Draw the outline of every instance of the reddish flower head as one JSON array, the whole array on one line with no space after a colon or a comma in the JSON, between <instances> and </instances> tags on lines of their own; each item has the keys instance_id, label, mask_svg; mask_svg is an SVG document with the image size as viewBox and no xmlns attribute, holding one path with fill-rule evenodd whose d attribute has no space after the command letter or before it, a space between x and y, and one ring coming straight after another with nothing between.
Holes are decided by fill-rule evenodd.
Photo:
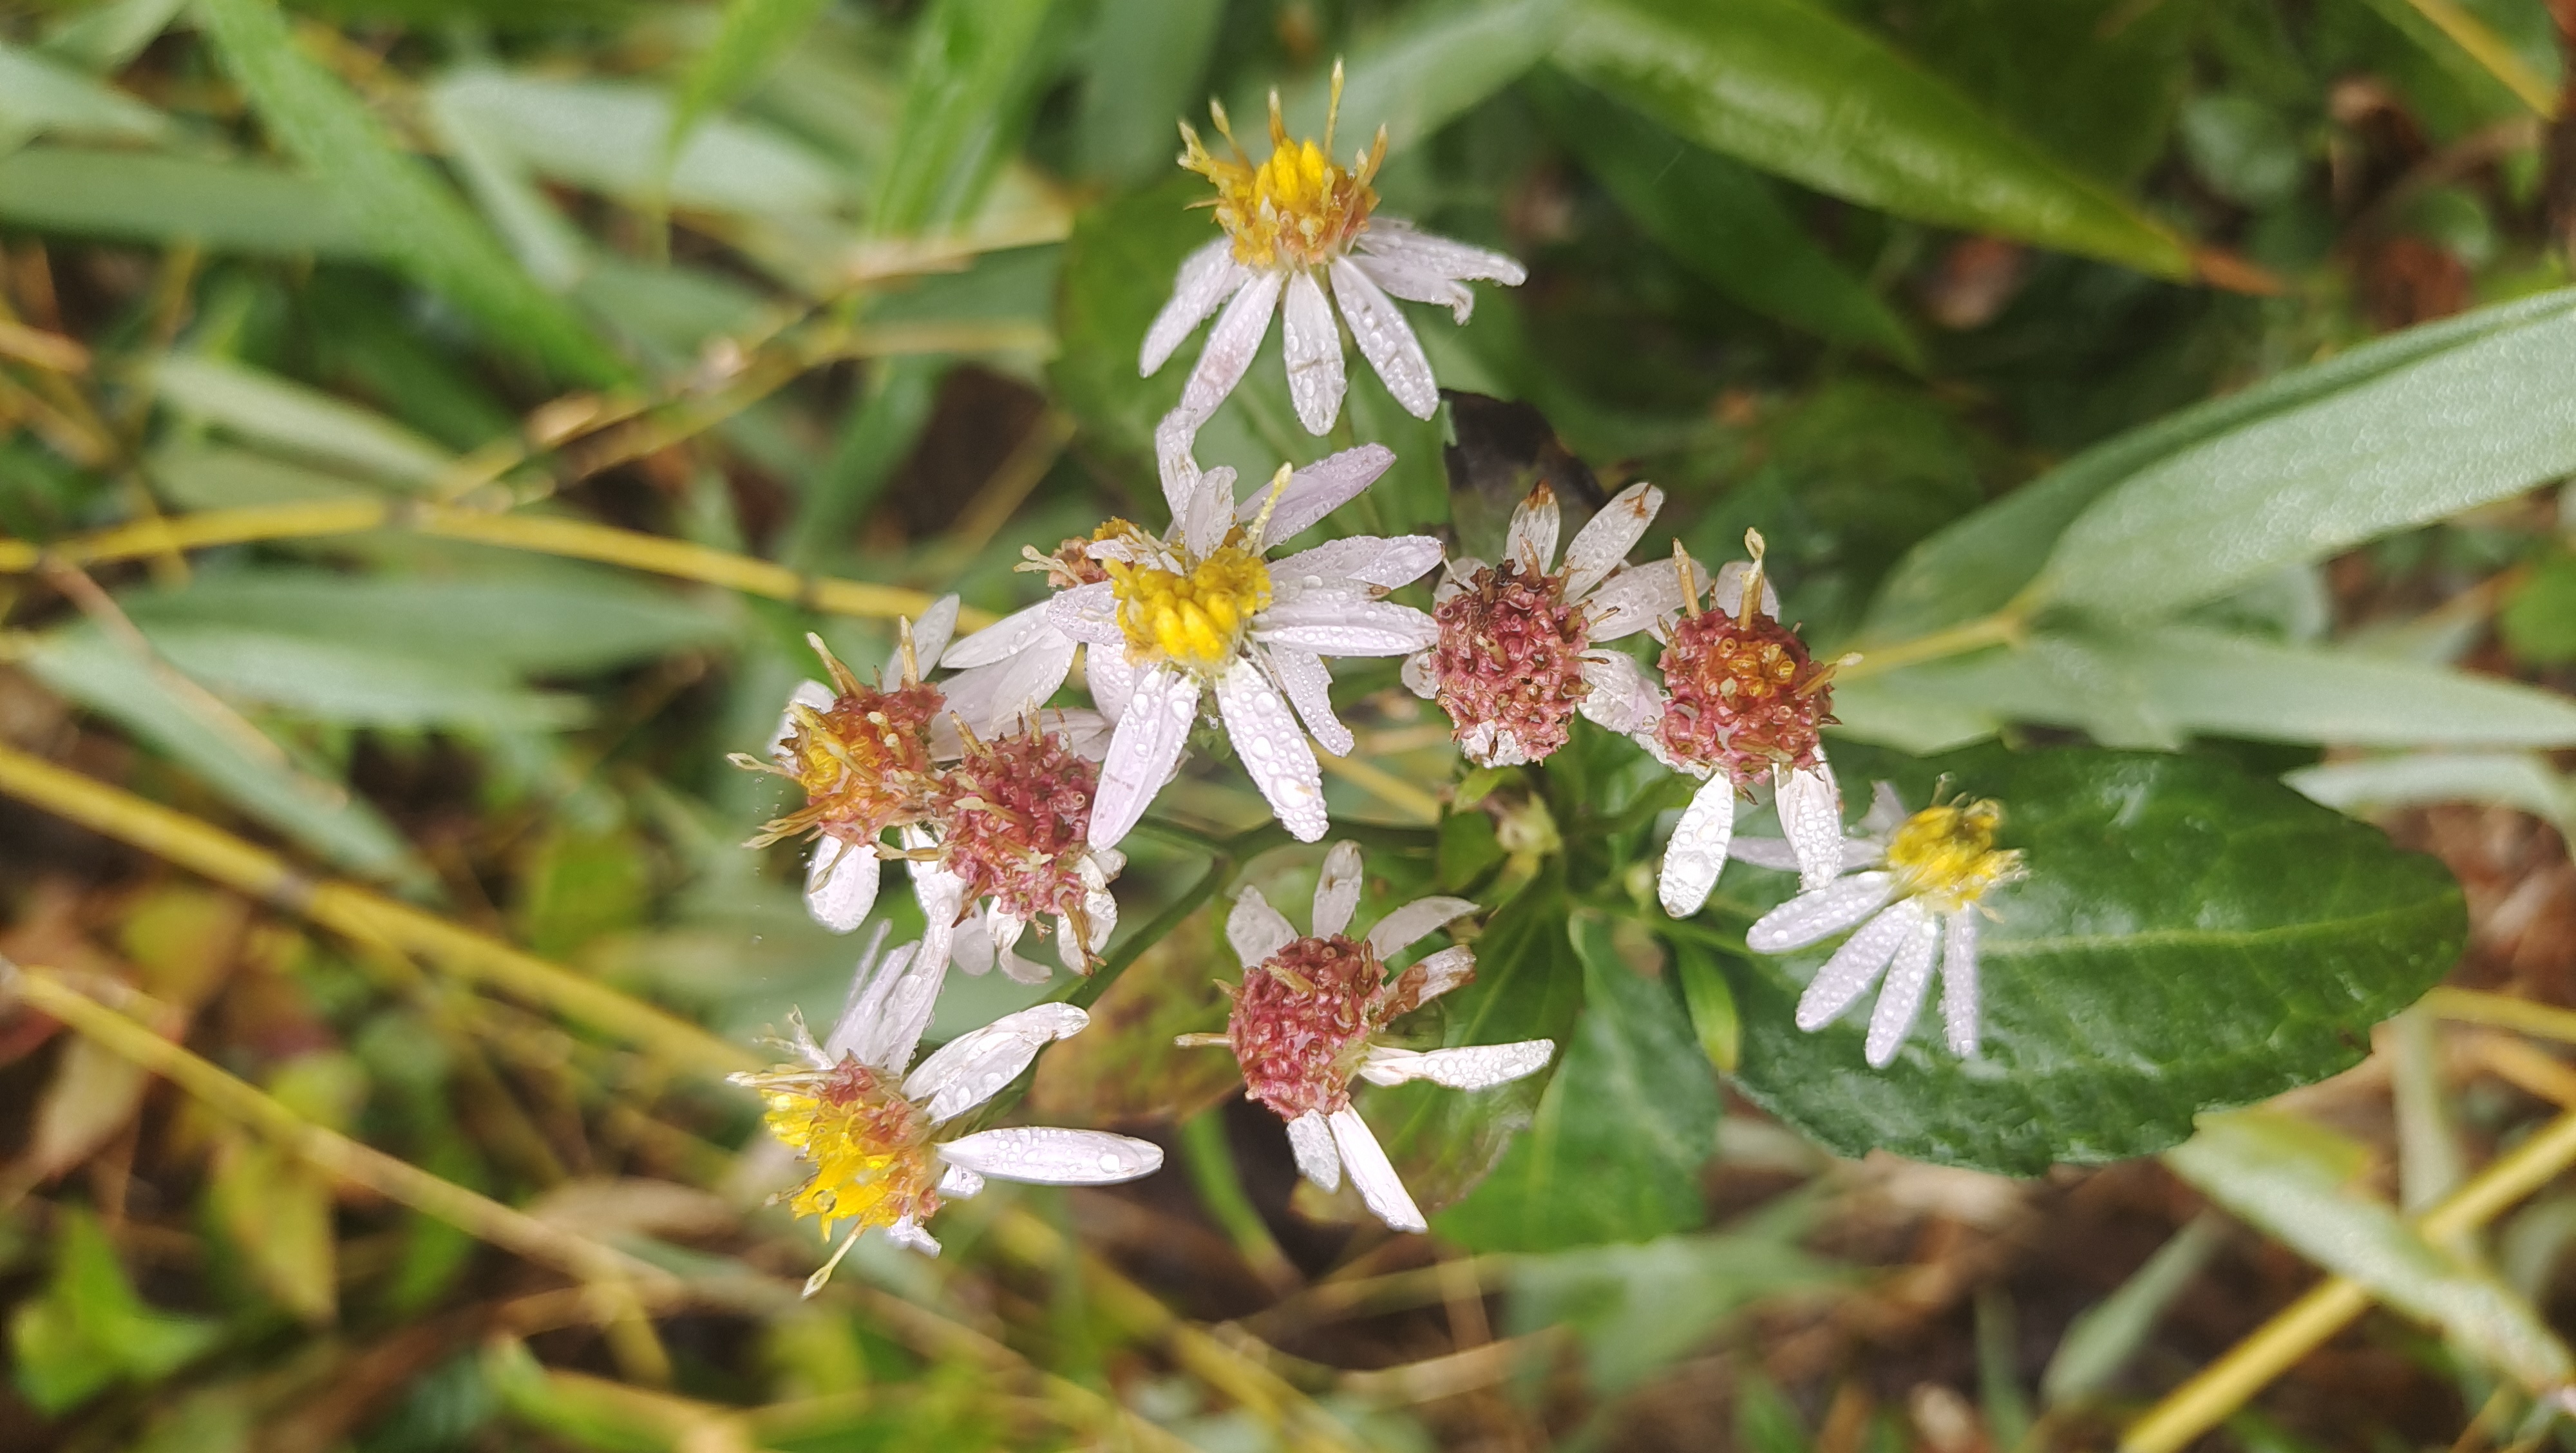
<instances>
[{"instance_id":1,"label":"reddish flower head","mask_svg":"<svg viewBox=\"0 0 2576 1453\"><path fill-rule=\"evenodd\" d=\"M1028 923L1059 915L1083 924L1085 897L1093 888L1080 869L1088 851L1085 840L1099 769L1070 750L1061 739L1032 727L989 743L969 737L962 758L947 776L938 793L940 866L963 882L966 900L990 896L1004 913Z\"/></svg>"}]
</instances>

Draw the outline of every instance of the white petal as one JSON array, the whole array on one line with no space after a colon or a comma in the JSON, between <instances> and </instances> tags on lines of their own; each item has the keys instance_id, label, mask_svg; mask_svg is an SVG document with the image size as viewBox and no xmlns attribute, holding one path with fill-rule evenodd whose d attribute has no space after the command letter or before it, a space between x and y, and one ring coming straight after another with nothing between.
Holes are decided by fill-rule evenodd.
<instances>
[{"instance_id":1,"label":"white petal","mask_svg":"<svg viewBox=\"0 0 2576 1453\"><path fill-rule=\"evenodd\" d=\"M1661 716L1665 704L1660 690L1633 658L1612 650L1590 650L1581 655L1579 669L1588 689L1578 708L1586 718L1617 734L1630 735L1652 728Z\"/></svg>"},{"instance_id":2,"label":"white petal","mask_svg":"<svg viewBox=\"0 0 2576 1453\"><path fill-rule=\"evenodd\" d=\"M849 933L864 921L877 897L882 866L871 845L827 837L818 840L809 866L804 897L810 916L819 924L836 933Z\"/></svg>"},{"instance_id":3,"label":"white petal","mask_svg":"<svg viewBox=\"0 0 2576 1453\"><path fill-rule=\"evenodd\" d=\"M926 675L940 659L953 636L960 605L958 596L951 594L939 598L910 624L914 662L918 673ZM890 655L880 681L891 682L901 679L903 659L901 635Z\"/></svg>"},{"instance_id":4,"label":"white petal","mask_svg":"<svg viewBox=\"0 0 2576 1453\"><path fill-rule=\"evenodd\" d=\"M1139 377L1156 373L1189 333L1248 280L1250 273L1233 260L1231 239L1222 237L1193 251L1179 266L1171 296L1151 324L1140 349Z\"/></svg>"},{"instance_id":5,"label":"white petal","mask_svg":"<svg viewBox=\"0 0 2576 1453\"><path fill-rule=\"evenodd\" d=\"M1439 627L1432 617L1415 609L1383 601L1357 601L1320 592L1309 592L1289 601L1274 604L1254 617L1252 635L1257 642L1281 644L1327 656L1402 656L1428 648L1438 641Z\"/></svg>"},{"instance_id":6,"label":"white petal","mask_svg":"<svg viewBox=\"0 0 2576 1453\"><path fill-rule=\"evenodd\" d=\"M1292 924L1253 887L1247 886L1240 891L1228 917L1226 928L1228 941L1242 967L1248 971L1259 966L1299 936Z\"/></svg>"},{"instance_id":7,"label":"white petal","mask_svg":"<svg viewBox=\"0 0 2576 1453\"><path fill-rule=\"evenodd\" d=\"M1687 919L1700 911L1722 871L1732 837L1737 797L1730 779L1723 772L1700 784L1668 841L1659 876L1659 897L1667 915Z\"/></svg>"},{"instance_id":8,"label":"white petal","mask_svg":"<svg viewBox=\"0 0 2576 1453\"><path fill-rule=\"evenodd\" d=\"M909 1216L905 1216L886 1227L889 1238L899 1245L931 1257L937 1257L941 1251L940 1243ZM809 1281L807 1296L820 1282Z\"/></svg>"},{"instance_id":9,"label":"white petal","mask_svg":"<svg viewBox=\"0 0 2576 1453\"><path fill-rule=\"evenodd\" d=\"M1428 897L1399 906L1377 922L1365 937L1368 945L1381 961L1394 957L1436 929L1478 911L1479 905L1468 899L1453 897Z\"/></svg>"},{"instance_id":10,"label":"white petal","mask_svg":"<svg viewBox=\"0 0 2576 1453\"><path fill-rule=\"evenodd\" d=\"M1910 1031L1929 986L1941 927L1916 899L1894 905L1883 918L1905 918L1910 930L1899 943L1873 1011L1865 1043L1865 1058L1872 1067L1885 1067L1893 1058Z\"/></svg>"},{"instance_id":11,"label":"white petal","mask_svg":"<svg viewBox=\"0 0 2576 1453\"><path fill-rule=\"evenodd\" d=\"M1102 1185L1126 1182L1153 1173L1162 1165L1162 1150L1150 1142L1100 1131L1051 1127L1004 1127L971 1134L935 1147L940 1158L951 1165L964 1166L980 1175L1026 1183L1056 1185Z\"/></svg>"},{"instance_id":12,"label":"white petal","mask_svg":"<svg viewBox=\"0 0 2576 1453\"><path fill-rule=\"evenodd\" d=\"M1270 271L1255 274L1229 301L1210 334L1204 350L1183 391L1176 413L1186 419L1193 430L1212 416L1248 370L1267 333L1281 293L1285 274Z\"/></svg>"},{"instance_id":13,"label":"white petal","mask_svg":"<svg viewBox=\"0 0 2576 1453\"><path fill-rule=\"evenodd\" d=\"M1831 1022L1864 994L1924 918L1918 905L1908 898L1873 918L1839 947L1807 987L1793 1016L1799 1029L1811 1031Z\"/></svg>"},{"instance_id":14,"label":"white petal","mask_svg":"<svg viewBox=\"0 0 2576 1453\"><path fill-rule=\"evenodd\" d=\"M1241 657L1216 682L1217 704L1238 758L1283 825L1301 842L1321 839L1328 826L1319 765L1287 704L1251 659Z\"/></svg>"},{"instance_id":15,"label":"white petal","mask_svg":"<svg viewBox=\"0 0 2576 1453\"><path fill-rule=\"evenodd\" d=\"M1258 547L1264 551L1316 524L1370 486L1394 464L1395 454L1385 446L1373 443L1342 450L1294 472L1273 506L1269 502L1267 489L1253 491L1238 506L1238 518L1248 525L1266 506L1272 512Z\"/></svg>"},{"instance_id":16,"label":"white petal","mask_svg":"<svg viewBox=\"0 0 2576 1453\"><path fill-rule=\"evenodd\" d=\"M1330 1127L1320 1112L1310 1110L1287 1122L1287 1130L1296 1164L1302 1176L1323 1190L1329 1192L1338 1189L1341 1178L1341 1167Z\"/></svg>"},{"instance_id":17,"label":"white petal","mask_svg":"<svg viewBox=\"0 0 2576 1453\"><path fill-rule=\"evenodd\" d=\"M1780 871L1795 871L1798 866L1797 852L1786 838L1737 836L1729 846L1729 860Z\"/></svg>"},{"instance_id":18,"label":"white petal","mask_svg":"<svg viewBox=\"0 0 2576 1453\"><path fill-rule=\"evenodd\" d=\"M1113 725L1124 717L1142 670L1132 661L1125 646L1090 648L1086 656L1085 667L1088 687L1099 713Z\"/></svg>"},{"instance_id":19,"label":"white petal","mask_svg":"<svg viewBox=\"0 0 2576 1453\"><path fill-rule=\"evenodd\" d=\"M1508 526L1505 557L1518 563L1524 578L1550 574L1561 526L1561 512L1552 490L1542 483L1515 507Z\"/></svg>"},{"instance_id":20,"label":"white petal","mask_svg":"<svg viewBox=\"0 0 2576 1453\"><path fill-rule=\"evenodd\" d=\"M1417 997L1417 1003L1426 1003L1472 980L1476 961L1472 947L1465 945L1452 945L1427 955L1412 966L1423 971L1423 982Z\"/></svg>"},{"instance_id":21,"label":"white petal","mask_svg":"<svg viewBox=\"0 0 2576 1453\"><path fill-rule=\"evenodd\" d=\"M1343 351L1339 328L1329 303L1310 270L1300 269L1290 276L1285 288L1283 314L1284 355L1291 397L1300 420L1312 435L1327 433L1338 414L1344 391Z\"/></svg>"},{"instance_id":22,"label":"white petal","mask_svg":"<svg viewBox=\"0 0 2576 1453\"><path fill-rule=\"evenodd\" d=\"M1025 984L1044 983L1052 975L1046 966L1017 954L1016 946L1027 929L1027 923L1004 912L997 901L988 910L986 916L995 954L996 964L1010 980Z\"/></svg>"},{"instance_id":23,"label":"white petal","mask_svg":"<svg viewBox=\"0 0 2576 1453\"><path fill-rule=\"evenodd\" d=\"M1016 1012L951 1040L917 1066L902 1084L905 1097L924 1103L925 1112L934 1123L951 1119L998 1093L1025 1069L1043 1045L1078 1033L1089 1022L1086 1012L1070 1004L1044 1003Z\"/></svg>"},{"instance_id":24,"label":"white petal","mask_svg":"<svg viewBox=\"0 0 2576 1453\"><path fill-rule=\"evenodd\" d=\"M994 948L989 930L983 916L971 916L953 931L951 943L951 958L955 965L971 976L980 976L990 972L994 965Z\"/></svg>"},{"instance_id":25,"label":"white petal","mask_svg":"<svg viewBox=\"0 0 2576 1453\"><path fill-rule=\"evenodd\" d=\"M1980 1012L1977 955L1979 920L1974 908L1964 908L1947 915L1942 956L1943 1010L1947 1043L1953 1053L1963 1058L1976 1056L1980 1042Z\"/></svg>"},{"instance_id":26,"label":"white petal","mask_svg":"<svg viewBox=\"0 0 2576 1453\"><path fill-rule=\"evenodd\" d=\"M1717 573L1708 599L1709 608L1732 615L1741 612L1746 579L1753 567L1749 561L1728 561ZM1767 574L1762 579L1760 613L1777 618L1780 610L1779 598Z\"/></svg>"},{"instance_id":27,"label":"white petal","mask_svg":"<svg viewBox=\"0 0 2576 1453\"><path fill-rule=\"evenodd\" d=\"M1438 694L1439 684L1436 656L1432 651L1426 650L1407 657L1400 668L1400 679L1403 685L1418 697L1426 700L1435 698ZM1275 652L1283 648L1272 647Z\"/></svg>"},{"instance_id":28,"label":"white petal","mask_svg":"<svg viewBox=\"0 0 2576 1453\"><path fill-rule=\"evenodd\" d=\"M1200 472L1194 457L1195 436L1204 419L1190 415L1185 407L1175 407L1158 422L1154 435L1158 473L1168 509L1174 519L1182 516L1194 492Z\"/></svg>"},{"instance_id":29,"label":"white petal","mask_svg":"<svg viewBox=\"0 0 2576 1453\"><path fill-rule=\"evenodd\" d=\"M784 709L771 744L770 753L772 760L783 766L792 765L789 754L798 720L797 707L801 706L817 712L828 711L837 698L829 687L817 681L807 680L800 683L791 693L789 706Z\"/></svg>"},{"instance_id":30,"label":"white petal","mask_svg":"<svg viewBox=\"0 0 2576 1453\"><path fill-rule=\"evenodd\" d=\"M1113 847L1139 820L1154 796L1175 772L1196 714L1201 689L1195 676L1159 663L1141 674L1115 731L1101 772L1087 838L1093 848Z\"/></svg>"},{"instance_id":31,"label":"white petal","mask_svg":"<svg viewBox=\"0 0 2576 1453\"><path fill-rule=\"evenodd\" d=\"M1027 648L993 664L970 669L939 682L949 712L986 738L1012 729L1054 695L1068 676L1078 644L1061 632L1043 627Z\"/></svg>"},{"instance_id":32,"label":"white petal","mask_svg":"<svg viewBox=\"0 0 2576 1453\"><path fill-rule=\"evenodd\" d=\"M1862 832L1882 838L1889 835L1910 816L1893 785L1882 779L1873 784L1871 804L1861 821Z\"/></svg>"},{"instance_id":33,"label":"white petal","mask_svg":"<svg viewBox=\"0 0 2576 1453\"><path fill-rule=\"evenodd\" d=\"M1756 952L1778 954L1815 943L1853 925L1886 902L1893 889L1893 876L1883 870L1850 874L1817 891L1800 894L1767 913L1747 931L1747 947Z\"/></svg>"},{"instance_id":34,"label":"white petal","mask_svg":"<svg viewBox=\"0 0 2576 1453\"><path fill-rule=\"evenodd\" d=\"M1359 900L1362 886L1362 854L1356 843L1345 840L1331 845L1320 872L1312 908L1312 933L1319 937L1337 936L1345 932Z\"/></svg>"},{"instance_id":35,"label":"white petal","mask_svg":"<svg viewBox=\"0 0 2576 1453\"><path fill-rule=\"evenodd\" d=\"M1591 624L1590 636L1594 643L1621 638L1654 625L1659 620L1677 614L1683 607L1683 594L1677 569L1668 562L1626 567L1613 573L1592 591L1586 602Z\"/></svg>"},{"instance_id":36,"label":"white petal","mask_svg":"<svg viewBox=\"0 0 2576 1453\"><path fill-rule=\"evenodd\" d=\"M1622 490L1588 521L1568 545L1564 562L1568 573L1565 589L1567 599L1579 599L1619 567L1658 512L1664 497L1659 488L1641 481Z\"/></svg>"},{"instance_id":37,"label":"white petal","mask_svg":"<svg viewBox=\"0 0 2576 1453\"><path fill-rule=\"evenodd\" d=\"M1329 695L1330 675L1322 660L1311 652L1276 645L1265 648L1269 664L1305 727L1327 751L1337 756L1347 756L1355 747L1355 738L1333 711Z\"/></svg>"},{"instance_id":38,"label":"white petal","mask_svg":"<svg viewBox=\"0 0 2576 1453\"><path fill-rule=\"evenodd\" d=\"M1820 754L1815 769L1774 770L1776 812L1799 865L1802 892L1815 892L1830 883L1843 869L1844 841L1841 795L1831 770Z\"/></svg>"},{"instance_id":39,"label":"white petal","mask_svg":"<svg viewBox=\"0 0 2576 1453\"><path fill-rule=\"evenodd\" d=\"M1458 1047L1419 1052L1388 1046L1371 1046L1358 1074L1373 1084L1392 1086L1420 1079L1459 1090L1479 1090L1523 1078L1544 1068L1555 1051L1551 1040L1532 1040L1505 1044Z\"/></svg>"},{"instance_id":40,"label":"white petal","mask_svg":"<svg viewBox=\"0 0 2576 1453\"><path fill-rule=\"evenodd\" d=\"M1111 581L1098 581L1059 592L1048 603L1048 622L1075 641L1124 649L1126 641L1117 619L1117 603Z\"/></svg>"},{"instance_id":41,"label":"white petal","mask_svg":"<svg viewBox=\"0 0 2576 1453\"><path fill-rule=\"evenodd\" d=\"M1370 278L1345 258L1332 263L1330 271L1334 294L1357 343L1397 401L1417 418L1431 418L1439 405L1437 385L1426 357L1399 308Z\"/></svg>"},{"instance_id":42,"label":"white petal","mask_svg":"<svg viewBox=\"0 0 2576 1453\"><path fill-rule=\"evenodd\" d=\"M1182 516L1182 538L1192 558L1202 558L1219 547L1233 522L1234 491L1236 472L1229 466L1221 466L1203 472L1192 491L1187 510Z\"/></svg>"},{"instance_id":43,"label":"white petal","mask_svg":"<svg viewBox=\"0 0 2576 1453\"><path fill-rule=\"evenodd\" d=\"M1345 1107L1327 1119L1339 1156L1367 1207L1387 1225L1399 1231L1423 1232L1428 1226L1371 1131L1353 1108Z\"/></svg>"},{"instance_id":44,"label":"white petal","mask_svg":"<svg viewBox=\"0 0 2576 1453\"><path fill-rule=\"evenodd\" d=\"M1351 262L1391 296L1449 308L1456 323L1466 323L1472 314L1474 294L1460 282L1441 273L1399 258L1361 253L1352 257Z\"/></svg>"},{"instance_id":45,"label":"white petal","mask_svg":"<svg viewBox=\"0 0 2576 1453\"><path fill-rule=\"evenodd\" d=\"M945 1167L936 1187L937 1193L943 1199L970 1199L979 1194L985 1185L985 1177L962 1165L950 1164Z\"/></svg>"},{"instance_id":46,"label":"white petal","mask_svg":"<svg viewBox=\"0 0 2576 1453\"><path fill-rule=\"evenodd\" d=\"M1377 217L1358 241L1364 250L1462 280L1485 280L1518 287L1527 277L1522 265L1507 255L1421 231L1402 219Z\"/></svg>"},{"instance_id":47,"label":"white petal","mask_svg":"<svg viewBox=\"0 0 2576 1453\"><path fill-rule=\"evenodd\" d=\"M1049 627L1048 612L1050 600L1042 600L1010 614L991 625L956 640L938 659L937 665L954 671L995 664L1028 648Z\"/></svg>"}]
</instances>

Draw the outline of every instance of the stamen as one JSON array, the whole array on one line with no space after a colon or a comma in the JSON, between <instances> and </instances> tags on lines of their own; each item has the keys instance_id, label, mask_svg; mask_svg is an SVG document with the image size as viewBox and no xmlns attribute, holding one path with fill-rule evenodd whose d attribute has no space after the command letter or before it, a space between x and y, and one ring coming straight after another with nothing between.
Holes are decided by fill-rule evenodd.
<instances>
[{"instance_id":1,"label":"stamen","mask_svg":"<svg viewBox=\"0 0 2576 1453\"><path fill-rule=\"evenodd\" d=\"M1695 576L1686 548L1678 538L1674 541L1674 561L1684 604L1685 615L1695 619L1701 614Z\"/></svg>"},{"instance_id":2,"label":"stamen","mask_svg":"<svg viewBox=\"0 0 2576 1453\"><path fill-rule=\"evenodd\" d=\"M1336 56L1330 82L1327 121L1322 148L1327 155L1331 154L1337 119L1345 82L1345 71L1342 57Z\"/></svg>"},{"instance_id":3,"label":"stamen","mask_svg":"<svg viewBox=\"0 0 2576 1453\"><path fill-rule=\"evenodd\" d=\"M1264 537L1269 522L1293 475L1292 467L1286 463L1281 463L1268 487L1269 493L1248 532L1249 539L1256 542Z\"/></svg>"},{"instance_id":4,"label":"stamen","mask_svg":"<svg viewBox=\"0 0 2576 1453\"><path fill-rule=\"evenodd\" d=\"M827 1284L835 1270L866 1229L866 1222L851 1227L825 1264L811 1275L804 1284L802 1295L806 1298L814 1297Z\"/></svg>"},{"instance_id":5,"label":"stamen","mask_svg":"<svg viewBox=\"0 0 2576 1453\"><path fill-rule=\"evenodd\" d=\"M1758 530L1747 528L1745 542L1751 565L1745 576L1742 598L1737 615L1739 623L1748 623L1759 608L1762 596L1765 543Z\"/></svg>"}]
</instances>

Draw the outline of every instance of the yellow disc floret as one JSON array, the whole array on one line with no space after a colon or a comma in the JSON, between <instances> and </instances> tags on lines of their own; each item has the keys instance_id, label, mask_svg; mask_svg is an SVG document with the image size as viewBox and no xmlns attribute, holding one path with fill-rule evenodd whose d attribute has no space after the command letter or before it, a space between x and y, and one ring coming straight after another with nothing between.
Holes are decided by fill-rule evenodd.
<instances>
[{"instance_id":1,"label":"yellow disc floret","mask_svg":"<svg viewBox=\"0 0 2576 1453\"><path fill-rule=\"evenodd\" d=\"M2002 816L2000 805L1988 799L1931 806L1910 816L1896 831L1885 854L1888 867L1896 874L1898 895L1920 897L1937 912L1954 912L1979 900L1987 892L2022 875L2020 852L1993 847Z\"/></svg>"},{"instance_id":2,"label":"yellow disc floret","mask_svg":"<svg viewBox=\"0 0 2576 1453\"><path fill-rule=\"evenodd\" d=\"M1253 269L1317 266L1343 254L1363 229L1378 199L1370 184L1385 151L1386 137L1382 126L1372 150L1357 156L1346 170L1330 156L1343 73L1337 62L1324 141L1292 141L1285 128L1276 91L1270 97L1271 156L1256 165L1235 144L1223 107L1212 107L1215 123L1236 154L1231 160L1213 155L1186 124L1181 165L1206 177L1216 187L1215 216L1233 242L1235 260Z\"/></svg>"},{"instance_id":3,"label":"yellow disc floret","mask_svg":"<svg viewBox=\"0 0 2576 1453\"><path fill-rule=\"evenodd\" d=\"M1232 663L1253 615L1268 606L1272 597L1270 574L1258 555L1236 543L1221 545L1184 574L1156 566L1104 560L1118 607L1118 620L1133 655L1140 662L1164 661L1204 675L1214 675Z\"/></svg>"},{"instance_id":4,"label":"yellow disc floret","mask_svg":"<svg viewBox=\"0 0 2576 1453\"><path fill-rule=\"evenodd\" d=\"M940 1173L930 1152L930 1122L918 1107L901 1094L891 1077L847 1059L831 1070L783 1070L774 1074L744 1077L763 1095L770 1132L813 1166L811 1179L788 1200L796 1214L820 1218L827 1232L834 1222L884 1227L907 1217L919 1225L940 1206L935 1187Z\"/></svg>"}]
</instances>

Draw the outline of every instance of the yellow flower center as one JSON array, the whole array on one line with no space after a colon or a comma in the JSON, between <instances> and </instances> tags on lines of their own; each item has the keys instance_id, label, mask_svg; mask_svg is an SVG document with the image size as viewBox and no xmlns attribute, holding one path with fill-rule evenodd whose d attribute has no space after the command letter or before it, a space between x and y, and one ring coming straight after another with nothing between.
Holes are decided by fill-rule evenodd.
<instances>
[{"instance_id":1,"label":"yellow flower center","mask_svg":"<svg viewBox=\"0 0 2576 1453\"><path fill-rule=\"evenodd\" d=\"M1387 143L1382 127L1373 148L1346 169L1330 158L1332 122L1329 118L1323 142L1292 140L1286 131L1275 91L1270 99L1271 156L1257 166L1236 147L1233 159L1213 156L1187 126L1181 165L1204 176L1216 187L1215 215L1233 242L1236 261L1253 269L1319 265L1343 254L1365 226L1378 198L1370 185ZM1216 107L1215 122L1231 146L1233 138L1222 107ZM1340 70L1337 64L1332 95L1336 115L1340 91Z\"/></svg>"},{"instance_id":2,"label":"yellow flower center","mask_svg":"<svg viewBox=\"0 0 2576 1453\"><path fill-rule=\"evenodd\" d=\"M1118 620L1135 658L1165 661L1204 675L1214 675L1232 662L1253 615L1271 603L1270 573L1256 553L1231 542L1216 549L1186 573L1116 561L1104 561L1118 605Z\"/></svg>"},{"instance_id":3,"label":"yellow flower center","mask_svg":"<svg viewBox=\"0 0 2576 1453\"><path fill-rule=\"evenodd\" d=\"M1952 912L1978 901L1985 893L2022 875L2020 852L1993 847L2002 816L2000 805L1988 800L1931 806L1914 814L1898 828L1887 848L1886 861L1897 877L1899 896L1920 897L1937 912Z\"/></svg>"},{"instance_id":4,"label":"yellow flower center","mask_svg":"<svg viewBox=\"0 0 2576 1453\"><path fill-rule=\"evenodd\" d=\"M770 1131L814 1167L810 1180L789 1199L795 1213L823 1220L888 1227L905 1216L923 1222L940 1206L935 1190L939 1172L930 1151L930 1122L889 1077L850 1060L828 1071L787 1070L752 1080L763 1096Z\"/></svg>"}]
</instances>

